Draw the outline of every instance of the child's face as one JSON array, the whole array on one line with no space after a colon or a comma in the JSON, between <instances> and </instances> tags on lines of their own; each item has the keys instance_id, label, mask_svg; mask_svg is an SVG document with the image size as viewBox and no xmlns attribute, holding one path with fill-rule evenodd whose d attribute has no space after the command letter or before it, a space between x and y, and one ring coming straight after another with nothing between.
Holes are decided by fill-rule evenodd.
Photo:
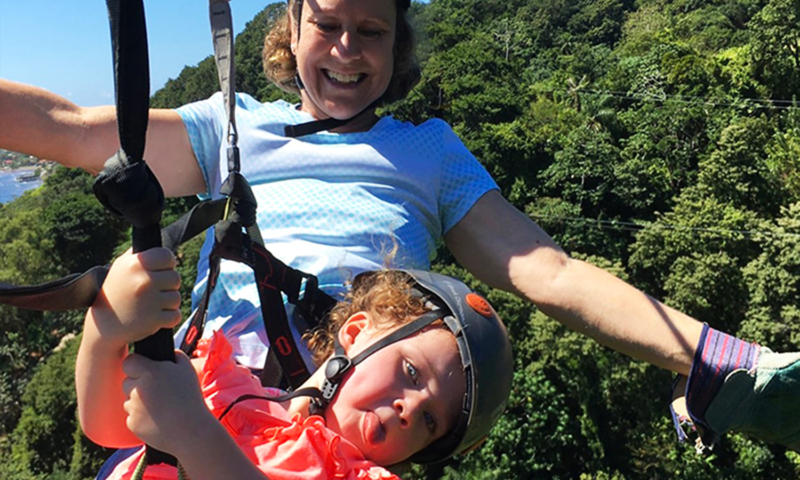
<instances>
[{"instance_id":1,"label":"child's face","mask_svg":"<svg viewBox=\"0 0 800 480\"><path fill-rule=\"evenodd\" d=\"M328 427L356 445L369 460L381 465L391 465L402 461L420 451L453 428L459 414L466 387L460 357L454 337L449 331L433 328L391 344L375 352L351 370L325 414ZM373 331L368 325L358 333L340 340L350 358L389 333Z\"/></svg>"}]
</instances>

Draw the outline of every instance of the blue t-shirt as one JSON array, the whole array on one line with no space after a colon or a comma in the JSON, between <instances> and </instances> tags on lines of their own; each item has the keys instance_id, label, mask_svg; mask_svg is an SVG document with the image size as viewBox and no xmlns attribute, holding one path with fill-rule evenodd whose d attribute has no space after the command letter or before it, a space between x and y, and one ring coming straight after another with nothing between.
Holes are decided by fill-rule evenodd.
<instances>
[{"instance_id":1,"label":"blue t-shirt","mask_svg":"<svg viewBox=\"0 0 800 480\"><path fill-rule=\"evenodd\" d=\"M286 264L317 276L323 289L333 295L342 291L344 282L362 271L387 267L427 269L445 233L458 223L480 197L498 186L445 122L434 118L418 126L388 117L381 118L369 131L343 134L323 132L298 138L284 137L284 125L304 123L315 119L285 101L262 104L246 94L237 94L236 117L242 174L249 180L258 203L257 221L267 248ZM263 366L268 344L261 320L258 295L250 268L233 262L224 262L210 303L205 335L222 328L232 344L237 361L254 368ZM217 198L221 183L227 178L227 119L221 92L211 98L179 108L208 189L202 197ZM193 293L194 305L205 288L208 270L207 257L214 238L208 234L198 266L198 280ZM396 247L396 252L387 266L387 254Z\"/></svg>"}]
</instances>

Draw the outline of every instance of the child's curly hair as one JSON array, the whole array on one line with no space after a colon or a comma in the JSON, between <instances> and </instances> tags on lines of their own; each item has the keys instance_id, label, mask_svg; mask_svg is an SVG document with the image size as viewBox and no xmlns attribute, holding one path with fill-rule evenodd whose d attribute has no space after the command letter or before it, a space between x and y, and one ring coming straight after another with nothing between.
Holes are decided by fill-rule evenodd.
<instances>
[{"instance_id":1,"label":"child's curly hair","mask_svg":"<svg viewBox=\"0 0 800 480\"><path fill-rule=\"evenodd\" d=\"M354 314L361 311L368 312L375 327L381 330L387 330L406 323L431 310L426 301L412 290L415 281L407 274L397 270L379 270L359 277L343 301L338 302L331 311L327 323L303 335L318 367L333 354L334 339L345 321Z\"/></svg>"}]
</instances>

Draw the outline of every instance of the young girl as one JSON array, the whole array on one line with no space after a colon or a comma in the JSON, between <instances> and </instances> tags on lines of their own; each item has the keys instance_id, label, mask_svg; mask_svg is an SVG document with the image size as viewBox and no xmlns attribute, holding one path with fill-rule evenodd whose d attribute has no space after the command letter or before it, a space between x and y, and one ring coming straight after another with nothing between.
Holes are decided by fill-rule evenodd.
<instances>
[{"instance_id":1,"label":"young girl","mask_svg":"<svg viewBox=\"0 0 800 480\"><path fill-rule=\"evenodd\" d=\"M349 295L333 309L327 329L314 332L308 343L322 365L302 387L313 396L299 396L280 403L255 397L276 396L282 392L263 389L255 376L232 360L230 343L219 331L201 345L193 361L178 351L176 363L151 361L139 355L128 355L128 344L179 321L177 289L180 283L172 254L163 248L121 256L112 266L100 297L88 312L76 370L80 422L88 437L101 445L120 448L145 443L175 456L191 479L390 478L394 475L382 467L407 461L428 462L449 458L481 442L503 411L510 391L513 364L505 328L487 302L454 279L429 272L388 270L358 274ZM109 478L131 479L144 449L116 466ZM143 478L176 479L176 468L162 464L148 467Z\"/></svg>"}]
</instances>

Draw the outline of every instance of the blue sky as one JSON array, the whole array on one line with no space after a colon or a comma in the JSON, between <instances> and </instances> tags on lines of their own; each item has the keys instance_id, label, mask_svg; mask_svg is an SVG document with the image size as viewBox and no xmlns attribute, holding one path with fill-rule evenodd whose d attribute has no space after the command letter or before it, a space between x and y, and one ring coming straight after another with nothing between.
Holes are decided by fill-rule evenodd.
<instances>
[{"instance_id":1,"label":"blue sky","mask_svg":"<svg viewBox=\"0 0 800 480\"><path fill-rule=\"evenodd\" d=\"M114 103L112 54L106 4L104 0L0 0L0 77L45 88L65 97L79 105L92 106ZM148 34L151 89L155 91L171 78L175 78L185 65L195 65L213 51L208 16L208 3L204 0L144 0ZM248 22L272 0L230 0L236 33L240 32Z\"/></svg>"}]
</instances>

